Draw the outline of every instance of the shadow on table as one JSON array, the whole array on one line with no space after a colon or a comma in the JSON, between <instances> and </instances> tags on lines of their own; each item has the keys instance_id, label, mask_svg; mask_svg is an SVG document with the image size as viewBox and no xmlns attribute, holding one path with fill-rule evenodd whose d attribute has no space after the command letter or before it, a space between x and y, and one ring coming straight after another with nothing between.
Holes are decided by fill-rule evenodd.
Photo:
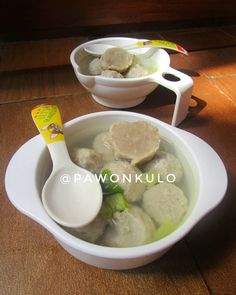
<instances>
[{"instance_id":1,"label":"shadow on table","mask_svg":"<svg viewBox=\"0 0 236 295\"><path fill-rule=\"evenodd\" d=\"M174 92L160 85L151 93L147 97L143 103L135 107L126 110L131 111L138 112L150 115L167 123L171 123L171 120L173 115L174 107L176 96ZM187 117L183 122L187 120L191 120L193 118L197 117L200 112L206 107L207 103L203 100L195 96L192 96L190 102L189 113ZM202 121L197 124L206 124Z\"/></svg>"},{"instance_id":2,"label":"shadow on table","mask_svg":"<svg viewBox=\"0 0 236 295\"><path fill-rule=\"evenodd\" d=\"M236 205L236 201L235 197L236 189L235 177L228 171L228 186L226 194L221 204L205 217L202 220L190 233L187 238L187 243L199 265L204 270L214 268L218 265L221 265L222 269L226 267L229 269L235 269L235 259L231 259L234 254L234 248L236 241L236 229L235 231L236 218L235 209Z\"/></svg>"},{"instance_id":3,"label":"shadow on table","mask_svg":"<svg viewBox=\"0 0 236 295\"><path fill-rule=\"evenodd\" d=\"M188 276L192 276L198 273L199 271L197 268L189 250L184 240L183 240L174 245L171 250L161 257L153 262L142 267L134 269L123 271L127 274L134 275L132 276L143 274L149 274L147 273L156 274L161 274L161 276L176 277L183 276L186 281Z\"/></svg>"},{"instance_id":4,"label":"shadow on table","mask_svg":"<svg viewBox=\"0 0 236 295\"><path fill-rule=\"evenodd\" d=\"M186 237L175 245L172 249L159 259L147 265L140 268L124 271L130 275L134 275L142 273L156 273L163 272L165 275L178 277L179 276L188 276L204 274L211 269L221 268L234 269L234 259L230 260L230 255L233 255L233 245L235 245L236 238L235 231L236 217L235 212L236 200L233 195L236 190L236 185L231 175L229 175L229 186L225 197L220 205L210 213L202 219Z\"/></svg>"}]
</instances>

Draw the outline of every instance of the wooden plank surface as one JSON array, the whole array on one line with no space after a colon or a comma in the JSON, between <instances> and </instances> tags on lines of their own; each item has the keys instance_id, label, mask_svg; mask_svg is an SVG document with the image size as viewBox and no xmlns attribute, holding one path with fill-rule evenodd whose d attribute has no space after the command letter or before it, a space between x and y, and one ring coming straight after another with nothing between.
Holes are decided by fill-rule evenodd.
<instances>
[{"instance_id":1,"label":"wooden plank surface","mask_svg":"<svg viewBox=\"0 0 236 295\"><path fill-rule=\"evenodd\" d=\"M90 95L76 80L66 55L69 47L66 46L54 60L49 59L48 66L43 52L41 56L43 61L35 62L33 53L21 52L20 48L26 48L27 43L21 44L7 45L10 51L3 53L15 61L9 70L5 61L5 69L0 75L0 115L1 119L0 130L1 145L0 162L0 176L2 180L0 184L0 238L2 242L0 249L0 294L30 294L99 294L169 294L199 294L234 295L236 288L236 250L235 229L236 217L235 213L236 201L235 197L236 191L236 156L235 152L236 132L235 79L236 74L235 49L230 40L225 37L223 47L213 49L216 34L209 35L208 46L196 49L193 33L193 51L187 58L173 53L171 59L172 66L189 74L194 80L193 100L190 114L180 127L204 139L218 152L226 166L229 177L229 187L225 198L221 204L198 224L185 239L178 243L173 249L160 259L147 266L129 271L115 271L103 270L84 264L66 253L46 230L16 210L9 201L4 190L4 176L7 165L14 152L27 140L36 135L37 131L30 117L31 108L37 104L47 102L54 102L61 108L63 120L67 121L77 116L97 111L109 110L92 100ZM166 122L170 122L173 110L174 94L163 87L158 87L142 104L130 110L151 115ZM183 41L183 32L173 32L173 39ZM54 41L61 49L68 40ZM224 32L233 36L232 28L224 28ZM47 48L47 42L43 40L39 48ZM20 55L25 56L26 64L20 62ZM28 55L32 57L32 63L27 59Z\"/></svg>"},{"instance_id":2,"label":"wooden plank surface","mask_svg":"<svg viewBox=\"0 0 236 295\"><path fill-rule=\"evenodd\" d=\"M4 72L28 69L48 67L66 65L70 63L70 54L73 49L77 46L87 41L89 39L86 37L79 37L75 38L57 39L52 39L36 41L20 42L16 43L0 43L0 72Z\"/></svg>"},{"instance_id":3,"label":"wooden plank surface","mask_svg":"<svg viewBox=\"0 0 236 295\"><path fill-rule=\"evenodd\" d=\"M81 87L76 78L73 71L72 66L66 65L67 66L62 66L45 68L41 68L29 70L21 70L8 72L4 72L0 73L1 84L0 85L0 103L4 103L24 101L34 99L58 96L87 93L85 89Z\"/></svg>"}]
</instances>

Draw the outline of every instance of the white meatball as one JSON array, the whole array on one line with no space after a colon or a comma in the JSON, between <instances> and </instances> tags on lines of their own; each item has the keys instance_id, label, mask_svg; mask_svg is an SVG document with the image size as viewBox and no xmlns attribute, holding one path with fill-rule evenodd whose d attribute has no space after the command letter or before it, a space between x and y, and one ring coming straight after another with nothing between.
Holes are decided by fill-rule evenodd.
<instances>
[{"instance_id":1,"label":"white meatball","mask_svg":"<svg viewBox=\"0 0 236 295\"><path fill-rule=\"evenodd\" d=\"M101 72L101 75L105 77L112 78L124 78L123 75L116 71L112 70L105 70Z\"/></svg>"},{"instance_id":2,"label":"white meatball","mask_svg":"<svg viewBox=\"0 0 236 295\"><path fill-rule=\"evenodd\" d=\"M102 132L95 137L93 143L93 147L95 151L103 156L104 163L105 162L111 161L115 160L114 154L112 148L112 147L109 141L109 132Z\"/></svg>"},{"instance_id":3,"label":"white meatball","mask_svg":"<svg viewBox=\"0 0 236 295\"><path fill-rule=\"evenodd\" d=\"M159 174L162 181L166 181L167 179L168 174L174 174L176 183L180 182L183 176L183 169L178 159L173 155L169 153L163 151L159 151L155 157L149 162L143 166L142 170L145 172L151 172L157 174Z\"/></svg>"},{"instance_id":4,"label":"white meatball","mask_svg":"<svg viewBox=\"0 0 236 295\"><path fill-rule=\"evenodd\" d=\"M77 237L92 243L96 242L97 240L104 232L108 222L99 215L91 222L91 223L84 227L83 228L73 229L72 228L68 230L69 232Z\"/></svg>"},{"instance_id":5,"label":"white meatball","mask_svg":"<svg viewBox=\"0 0 236 295\"><path fill-rule=\"evenodd\" d=\"M89 71L91 75L100 75L102 71L101 65L100 63L100 59L98 58L96 58L92 60L89 64Z\"/></svg>"},{"instance_id":6,"label":"white meatball","mask_svg":"<svg viewBox=\"0 0 236 295\"><path fill-rule=\"evenodd\" d=\"M78 148L74 150L71 156L72 160L79 166L92 172L93 173L99 173L103 165L103 160L101 155L93 150L88 148Z\"/></svg>"},{"instance_id":7,"label":"white meatball","mask_svg":"<svg viewBox=\"0 0 236 295\"><path fill-rule=\"evenodd\" d=\"M114 70L121 73L125 71L131 66L133 59L133 55L130 54L125 50L121 48L110 48L105 51L105 53L101 56L100 60L102 69L107 70Z\"/></svg>"},{"instance_id":8,"label":"white meatball","mask_svg":"<svg viewBox=\"0 0 236 295\"><path fill-rule=\"evenodd\" d=\"M138 64L136 64L132 66L128 71L125 76L127 78L134 78L141 77L145 76L149 74L147 70L148 69L146 69L142 66Z\"/></svg>"},{"instance_id":9,"label":"white meatball","mask_svg":"<svg viewBox=\"0 0 236 295\"><path fill-rule=\"evenodd\" d=\"M107 228L103 237L102 241L106 246L117 247L132 247L146 244L152 242L155 229L154 224L151 219L141 208L135 207L131 207L131 208L122 212L116 212L113 216L113 221Z\"/></svg>"},{"instance_id":10,"label":"white meatball","mask_svg":"<svg viewBox=\"0 0 236 295\"><path fill-rule=\"evenodd\" d=\"M181 221L187 210L188 202L186 197L181 189L173 184L169 183L163 183L156 185L146 191L143 196L143 207L146 212L153 218L158 225L160 225L163 223L179 224Z\"/></svg>"},{"instance_id":11,"label":"white meatball","mask_svg":"<svg viewBox=\"0 0 236 295\"><path fill-rule=\"evenodd\" d=\"M141 171L136 167L131 165L128 161L122 161L118 160L120 161L115 161L107 163L102 169L103 172L103 170L107 170L111 171L111 173L116 175L117 181L118 179L117 184L124 189L124 195L127 201L130 202L135 202L141 200L144 192L145 190L145 184L143 183L141 178L138 178L138 176L142 175ZM126 178L127 176L127 180L123 179L125 174Z\"/></svg>"}]
</instances>

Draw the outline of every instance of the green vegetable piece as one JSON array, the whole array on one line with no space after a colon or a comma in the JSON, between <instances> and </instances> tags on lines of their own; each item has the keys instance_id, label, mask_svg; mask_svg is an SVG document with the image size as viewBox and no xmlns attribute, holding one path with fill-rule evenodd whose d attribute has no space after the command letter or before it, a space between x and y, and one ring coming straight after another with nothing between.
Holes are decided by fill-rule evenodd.
<instances>
[{"instance_id":1,"label":"green vegetable piece","mask_svg":"<svg viewBox=\"0 0 236 295\"><path fill-rule=\"evenodd\" d=\"M174 231L178 226L176 224L170 223L164 223L162 224L158 227L154 233L154 240L159 240L165 237Z\"/></svg>"},{"instance_id":2,"label":"green vegetable piece","mask_svg":"<svg viewBox=\"0 0 236 295\"><path fill-rule=\"evenodd\" d=\"M112 195L106 196L103 202L101 210L101 213L104 218L108 219L112 218L113 214L118 211L119 212L121 212L130 207L129 206L128 202L125 199L123 195L124 194L118 193Z\"/></svg>"},{"instance_id":3,"label":"green vegetable piece","mask_svg":"<svg viewBox=\"0 0 236 295\"><path fill-rule=\"evenodd\" d=\"M105 219L111 219L113 215L113 211L112 209L107 202L103 201L103 202L100 212L101 216Z\"/></svg>"},{"instance_id":4,"label":"green vegetable piece","mask_svg":"<svg viewBox=\"0 0 236 295\"><path fill-rule=\"evenodd\" d=\"M124 199L124 195L120 193L117 193L106 197L105 203L106 201L112 209L113 211L114 212L119 211L119 212L123 211L129 207L129 205L125 198Z\"/></svg>"},{"instance_id":5,"label":"green vegetable piece","mask_svg":"<svg viewBox=\"0 0 236 295\"><path fill-rule=\"evenodd\" d=\"M149 66L147 69L150 74L156 72L157 71L157 67L153 66Z\"/></svg>"},{"instance_id":6,"label":"green vegetable piece","mask_svg":"<svg viewBox=\"0 0 236 295\"><path fill-rule=\"evenodd\" d=\"M124 191L124 189L117 183L113 177L112 171L111 171L108 169L104 169L101 173L100 184L101 182L102 189L104 193L112 194L117 193L123 193Z\"/></svg>"}]
</instances>

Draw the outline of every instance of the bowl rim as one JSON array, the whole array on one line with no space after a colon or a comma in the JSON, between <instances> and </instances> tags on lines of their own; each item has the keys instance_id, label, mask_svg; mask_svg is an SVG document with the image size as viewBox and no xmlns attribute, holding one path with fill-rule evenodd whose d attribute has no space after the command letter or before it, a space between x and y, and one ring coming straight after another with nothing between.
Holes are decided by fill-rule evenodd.
<instances>
[{"instance_id":1,"label":"bowl rim","mask_svg":"<svg viewBox=\"0 0 236 295\"><path fill-rule=\"evenodd\" d=\"M160 72L162 73L164 68L165 67L161 67L161 70L159 69L153 73L151 73L143 77L129 78L111 78L100 75L86 75L82 73L78 70L79 65L76 61L76 55L79 50L83 49L86 45L95 43L99 41L110 41L114 40L116 41L123 40L128 41L126 40L131 40L138 41L136 40L146 41L147 39L140 38L124 37L105 37L101 38L97 38L83 43L79 45L73 49L70 55L70 61L73 67L77 74L83 78L88 79L94 79L97 81L106 82L104 81L111 82L115 82L113 83L119 82L128 83L138 81L136 82L144 81ZM158 48L157 51L158 51L165 55L166 60L167 58L166 64L167 68L170 64L170 57L166 50L162 48Z\"/></svg>"}]
</instances>

